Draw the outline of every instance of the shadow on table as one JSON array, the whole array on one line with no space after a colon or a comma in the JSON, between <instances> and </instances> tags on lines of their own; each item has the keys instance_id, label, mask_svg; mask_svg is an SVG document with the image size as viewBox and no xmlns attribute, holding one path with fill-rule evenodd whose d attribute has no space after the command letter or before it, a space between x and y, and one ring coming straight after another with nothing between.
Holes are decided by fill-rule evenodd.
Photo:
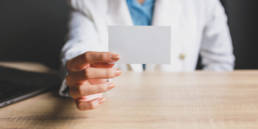
<instances>
[{"instance_id":1,"label":"shadow on table","mask_svg":"<svg viewBox=\"0 0 258 129\"><path fill-rule=\"evenodd\" d=\"M30 116L31 124L33 127L46 128L63 127L67 125L71 125L73 121L79 120L86 119L88 118L86 112L79 111L76 107L74 101L70 98L63 98L59 96L55 93L53 93L50 97L55 99L54 104L52 103L50 103L51 105L52 106L46 109L43 109L43 111L39 111L41 112L34 115L36 116Z\"/></svg>"}]
</instances>

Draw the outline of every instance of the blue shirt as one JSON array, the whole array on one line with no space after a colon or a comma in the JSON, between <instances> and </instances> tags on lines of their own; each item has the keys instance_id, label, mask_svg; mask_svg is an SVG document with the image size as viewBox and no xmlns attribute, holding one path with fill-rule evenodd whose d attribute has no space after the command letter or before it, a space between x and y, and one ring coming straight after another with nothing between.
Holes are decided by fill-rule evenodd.
<instances>
[{"instance_id":1,"label":"blue shirt","mask_svg":"<svg viewBox=\"0 0 258 129\"><path fill-rule=\"evenodd\" d=\"M148 26L152 24L153 10L155 2L155 0L145 0L143 4L141 4L137 1L139 0L127 0L127 3L128 7L132 20L134 24L134 25L139 26ZM145 71L146 67L146 64L143 64L143 68Z\"/></svg>"},{"instance_id":2,"label":"blue shirt","mask_svg":"<svg viewBox=\"0 0 258 129\"><path fill-rule=\"evenodd\" d=\"M141 4L137 1L139 0L127 0L127 4L129 9L129 11L131 15L132 20L134 24L134 25L143 26L147 26L152 24L153 10L155 2L155 0L145 0L143 4Z\"/></svg>"}]
</instances>

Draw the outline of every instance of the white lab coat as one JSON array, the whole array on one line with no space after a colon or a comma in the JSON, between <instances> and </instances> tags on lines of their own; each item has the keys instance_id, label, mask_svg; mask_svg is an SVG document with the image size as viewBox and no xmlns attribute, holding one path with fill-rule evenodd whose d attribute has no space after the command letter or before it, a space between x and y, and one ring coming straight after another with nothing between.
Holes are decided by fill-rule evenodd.
<instances>
[{"instance_id":1,"label":"white lab coat","mask_svg":"<svg viewBox=\"0 0 258 129\"><path fill-rule=\"evenodd\" d=\"M227 23L227 18L224 10L219 0L156 0L153 19L153 26L171 26L172 37L171 46L172 51L171 55L172 65L147 65L147 71L165 71L169 72L176 71L195 71L199 53L202 57L202 62L205 70L220 71L228 71L233 70L234 64L234 58L231 39ZM73 9L71 14L70 29L67 43L64 45L62 53L62 59L63 65L68 60L88 51L108 51L108 35L107 27L110 25L133 25L133 24L127 5L126 0L70 0ZM143 71L142 65L136 64L132 64L130 65L122 65L118 66L124 71L131 70L137 72ZM60 93L66 88L63 84Z\"/></svg>"}]
</instances>

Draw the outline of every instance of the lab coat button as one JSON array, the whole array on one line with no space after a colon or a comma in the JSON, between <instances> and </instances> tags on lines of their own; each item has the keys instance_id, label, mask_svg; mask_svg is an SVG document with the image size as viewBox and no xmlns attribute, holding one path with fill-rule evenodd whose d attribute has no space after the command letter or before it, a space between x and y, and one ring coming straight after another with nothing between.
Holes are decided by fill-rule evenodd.
<instances>
[{"instance_id":1,"label":"lab coat button","mask_svg":"<svg viewBox=\"0 0 258 129\"><path fill-rule=\"evenodd\" d=\"M179 59L181 60L185 60L186 56L186 55L182 53L180 54L179 55Z\"/></svg>"}]
</instances>

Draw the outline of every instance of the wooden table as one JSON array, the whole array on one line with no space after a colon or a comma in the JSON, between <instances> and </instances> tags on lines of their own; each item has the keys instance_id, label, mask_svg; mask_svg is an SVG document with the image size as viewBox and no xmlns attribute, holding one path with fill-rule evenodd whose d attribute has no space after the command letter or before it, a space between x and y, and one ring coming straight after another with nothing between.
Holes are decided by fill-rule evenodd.
<instances>
[{"instance_id":1,"label":"wooden table","mask_svg":"<svg viewBox=\"0 0 258 129\"><path fill-rule=\"evenodd\" d=\"M124 73L123 76L115 80L117 84L117 88L106 94L108 101L97 109L92 111L81 112L75 109L73 100L61 98L51 93L47 93L19 103L0 109L0 129L258 129L258 71L235 71L237 72L225 73L199 72L189 73L161 73L157 72L151 73Z\"/></svg>"}]
</instances>

